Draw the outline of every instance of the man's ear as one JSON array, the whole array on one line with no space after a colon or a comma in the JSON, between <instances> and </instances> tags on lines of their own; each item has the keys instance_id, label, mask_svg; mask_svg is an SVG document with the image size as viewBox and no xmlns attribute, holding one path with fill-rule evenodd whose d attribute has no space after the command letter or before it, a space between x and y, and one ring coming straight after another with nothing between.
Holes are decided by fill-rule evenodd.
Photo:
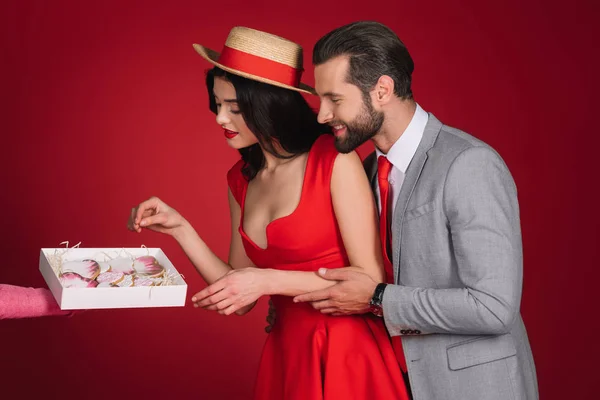
<instances>
[{"instance_id":1,"label":"man's ear","mask_svg":"<svg viewBox=\"0 0 600 400\"><path fill-rule=\"evenodd\" d=\"M382 75L378 80L373 90L374 96L373 100L382 105L386 104L391 101L394 95L394 89L395 87L393 79L387 75Z\"/></svg>"}]
</instances>

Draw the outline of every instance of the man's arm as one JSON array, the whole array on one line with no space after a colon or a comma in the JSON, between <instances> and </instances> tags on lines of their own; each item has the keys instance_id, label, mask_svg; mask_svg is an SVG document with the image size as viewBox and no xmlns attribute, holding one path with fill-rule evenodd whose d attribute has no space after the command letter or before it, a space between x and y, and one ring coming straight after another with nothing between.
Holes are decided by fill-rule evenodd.
<instances>
[{"instance_id":1,"label":"man's arm","mask_svg":"<svg viewBox=\"0 0 600 400\"><path fill-rule=\"evenodd\" d=\"M483 147L474 147L463 151L452 164L444 186L443 205L451 236L453 253L458 269L458 275L464 287L448 289L420 288L390 285L385 290L383 301L384 318L391 335L399 335L401 330L418 330L425 333L486 334L499 334L509 331L520 307L522 283L522 249L518 203L515 184L504 162L493 150Z\"/></svg>"}]
</instances>

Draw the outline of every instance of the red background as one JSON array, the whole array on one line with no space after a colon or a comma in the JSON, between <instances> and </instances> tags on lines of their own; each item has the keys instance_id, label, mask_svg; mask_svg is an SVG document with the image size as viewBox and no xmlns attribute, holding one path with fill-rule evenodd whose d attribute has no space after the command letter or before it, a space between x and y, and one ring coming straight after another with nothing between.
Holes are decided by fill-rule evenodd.
<instances>
[{"instance_id":1,"label":"red background","mask_svg":"<svg viewBox=\"0 0 600 400\"><path fill-rule=\"evenodd\" d=\"M229 231L225 173L238 157L228 146L208 109L203 73L208 66L191 48L194 41L219 50L232 26L245 25L290 38L305 46L306 83L314 83L310 57L315 40L333 28L358 19L376 19L390 26L405 41L415 61L414 90L418 102L444 122L467 131L490 143L503 155L518 184L521 208L525 261L522 311L531 339L543 399L590 399L599 354L596 341L598 263L594 255L598 241L597 186L598 137L594 114L598 108L597 6L591 1L506 0L502 2L464 1L381 1L365 3L314 1L285 5L279 1L175 2L10 1L1 4L2 54L1 201L2 228L0 282L28 286L46 286L37 269L40 247L55 247L64 239L88 247L162 247L188 280L188 299L204 285L173 239L155 233L132 234L124 227L131 205L156 194L191 220L205 241L223 258L227 254ZM248 399L264 337L265 301L247 317L223 317L188 306L183 308L89 311L74 317L0 322L0 398L117 398Z\"/></svg>"}]
</instances>

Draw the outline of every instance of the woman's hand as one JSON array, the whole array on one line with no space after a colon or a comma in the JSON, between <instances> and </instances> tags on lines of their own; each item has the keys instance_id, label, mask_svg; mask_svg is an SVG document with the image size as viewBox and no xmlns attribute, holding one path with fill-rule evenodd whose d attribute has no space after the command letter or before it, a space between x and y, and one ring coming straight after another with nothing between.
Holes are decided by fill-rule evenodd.
<instances>
[{"instance_id":1,"label":"woman's hand","mask_svg":"<svg viewBox=\"0 0 600 400\"><path fill-rule=\"evenodd\" d=\"M173 236L176 230L184 225L185 220L178 212L156 197L153 197L141 203L136 207L132 208L130 217L128 221L128 229L139 233L143 227L157 232L169 234Z\"/></svg>"},{"instance_id":2,"label":"woman's hand","mask_svg":"<svg viewBox=\"0 0 600 400\"><path fill-rule=\"evenodd\" d=\"M192 297L193 306L217 311L223 315L229 315L237 311L247 311L242 309L247 306L253 305L260 296L267 294L268 274L268 270L250 267L231 271L211 285L202 290Z\"/></svg>"}]
</instances>

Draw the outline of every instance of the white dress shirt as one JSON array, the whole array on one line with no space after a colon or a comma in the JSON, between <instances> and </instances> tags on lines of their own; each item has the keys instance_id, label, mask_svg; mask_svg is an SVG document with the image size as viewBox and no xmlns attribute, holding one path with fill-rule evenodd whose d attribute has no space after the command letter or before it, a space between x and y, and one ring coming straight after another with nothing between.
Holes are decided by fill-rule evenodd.
<instances>
[{"instance_id":1,"label":"white dress shirt","mask_svg":"<svg viewBox=\"0 0 600 400\"><path fill-rule=\"evenodd\" d=\"M380 150L376 148L376 156L386 156L393 166L387 179L390 184L390 195L393 200L392 207L389 211L392 217L405 176L406 171L415 154L424 132L425 127L428 121L428 115L417 103L415 112L409 124L406 129L396 142L392 146L387 154L383 154ZM377 196L379 213L381 213L381 202L378 182L376 179L375 186Z\"/></svg>"}]
</instances>

